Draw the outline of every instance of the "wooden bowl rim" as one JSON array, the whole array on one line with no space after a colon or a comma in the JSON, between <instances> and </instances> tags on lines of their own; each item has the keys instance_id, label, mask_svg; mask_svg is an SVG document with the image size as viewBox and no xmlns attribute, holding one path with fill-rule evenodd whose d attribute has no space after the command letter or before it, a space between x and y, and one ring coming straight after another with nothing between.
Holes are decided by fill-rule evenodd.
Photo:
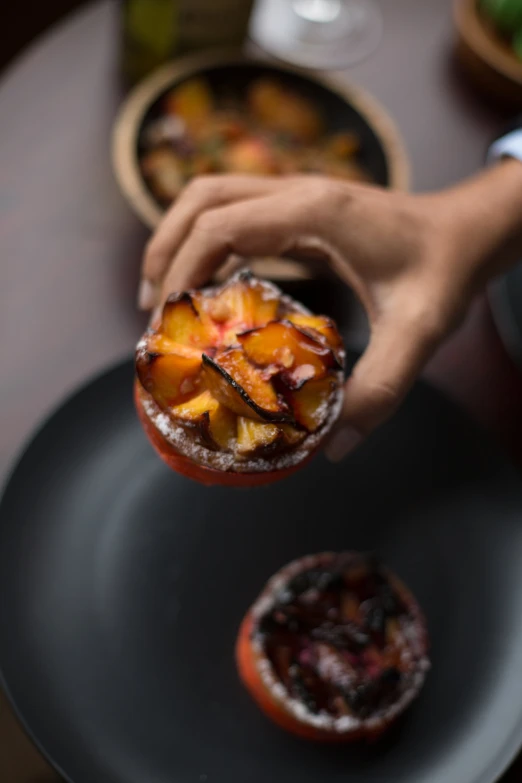
<instances>
[{"instance_id":1,"label":"wooden bowl rim","mask_svg":"<svg viewBox=\"0 0 522 783\"><path fill-rule=\"evenodd\" d=\"M497 39L483 22L477 8L477 0L455 0L454 7L454 19L456 27L461 37L468 47L493 70L500 75L511 80L518 86L522 87L522 64L506 45L502 45L501 39Z\"/></svg>"},{"instance_id":2,"label":"wooden bowl rim","mask_svg":"<svg viewBox=\"0 0 522 783\"><path fill-rule=\"evenodd\" d=\"M219 66L258 65L272 68L283 73L297 74L328 89L353 106L372 128L382 146L389 171L389 187L400 190L408 190L410 182L410 168L408 158L402 138L394 122L382 105L364 90L341 82L336 78L319 76L304 69L278 64L228 50L193 55L168 63L155 71L134 87L122 105L115 122L112 139L112 163L118 185L131 206L144 223L152 229L158 225L164 213L148 190L140 170L138 158L136 153L139 133L145 116L151 105L167 87L211 67Z\"/></svg>"}]
</instances>

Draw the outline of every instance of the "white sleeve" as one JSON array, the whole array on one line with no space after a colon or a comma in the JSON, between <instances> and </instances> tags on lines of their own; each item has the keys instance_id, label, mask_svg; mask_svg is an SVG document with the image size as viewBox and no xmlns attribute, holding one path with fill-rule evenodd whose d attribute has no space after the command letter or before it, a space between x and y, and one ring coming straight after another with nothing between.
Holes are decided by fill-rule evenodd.
<instances>
[{"instance_id":1,"label":"white sleeve","mask_svg":"<svg viewBox=\"0 0 522 783\"><path fill-rule=\"evenodd\" d=\"M511 157L522 161L522 129L517 129L510 132L493 142L488 151L487 158L488 163L496 161L504 157Z\"/></svg>"}]
</instances>

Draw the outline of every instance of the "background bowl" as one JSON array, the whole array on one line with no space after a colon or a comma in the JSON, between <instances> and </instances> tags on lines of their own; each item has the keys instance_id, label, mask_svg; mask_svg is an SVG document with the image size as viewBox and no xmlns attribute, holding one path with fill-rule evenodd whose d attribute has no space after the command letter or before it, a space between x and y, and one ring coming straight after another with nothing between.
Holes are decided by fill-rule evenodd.
<instances>
[{"instance_id":1,"label":"background bowl","mask_svg":"<svg viewBox=\"0 0 522 783\"><path fill-rule=\"evenodd\" d=\"M116 177L123 193L136 214L152 229L157 225L165 209L157 202L142 175L139 164L143 148L143 130L151 120L161 113L162 98L175 86L195 76L203 76L216 96L232 92L242 95L252 81L261 77L275 77L279 83L313 102L324 117L327 132L354 130L359 137L362 146L358 159L375 182L385 186L406 189L409 181L409 169L406 155L399 135L387 113L369 96L358 89L308 74L295 68L258 62L241 55L216 53L194 56L169 64L150 75L131 92L122 107L114 128L113 145L113 161Z\"/></svg>"},{"instance_id":2,"label":"background bowl","mask_svg":"<svg viewBox=\"0 0 522 783\"><path fill-rule=\"evenodd\" d=\"M490 97L498 101L522 108L522 63L513 52L508 42L499 35L492 24L488 23L479 11L477 0L456 0L454 7L454 19L458 35L457 46L457 55L466 72L477 86Z\"/></svg>"}]
</instances>

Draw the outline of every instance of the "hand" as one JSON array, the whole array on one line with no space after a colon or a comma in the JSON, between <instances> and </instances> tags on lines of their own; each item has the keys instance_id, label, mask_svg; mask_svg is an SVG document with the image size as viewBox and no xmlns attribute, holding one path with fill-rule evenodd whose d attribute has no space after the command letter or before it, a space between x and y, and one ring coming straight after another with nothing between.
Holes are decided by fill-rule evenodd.
<instances>
[{"instance_id":1,"label":"hand","mask_svg":"<svg viewBox=\"0 0 522 783\"><path fill-rule=\"evenodd\" d=\"M346 383L343 415L326 451L333 460L339 458L395 411L440 340L461 320L475 290L498 264L497 254L510 237L519 240L522 187L522 167L514 160L456 188L431 195L411 195L314 176L283 178L219 176L194 179L169 211L145 251L139 302L144 310L158 306L171 292L203 285L233 252L244 257L319 254L356 293L367 312L371 329L371 342ZM517 197L508 210L508 196Z\"/></svg>"}]
</instances>

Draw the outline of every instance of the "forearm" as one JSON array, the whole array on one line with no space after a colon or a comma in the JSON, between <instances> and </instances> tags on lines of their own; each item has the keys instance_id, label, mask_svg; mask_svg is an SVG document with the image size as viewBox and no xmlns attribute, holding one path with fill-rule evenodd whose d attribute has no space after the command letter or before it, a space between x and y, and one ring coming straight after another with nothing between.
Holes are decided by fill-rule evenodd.
<instances>
[{"instance_id":1,"label":"forearm","mask_svg":"<svg viewBox=\"0 0 522 783\"><path fill-rule=\"evenodd\" d=\"M451 213L451 219L455 224L464 252L463 263L473 266L470 272L474 285L479 287L485 284L489 279L506 270L522 256L522 163L513 159L506 159L450 191L446 207Z\"/></svg>"}]
</instances>

